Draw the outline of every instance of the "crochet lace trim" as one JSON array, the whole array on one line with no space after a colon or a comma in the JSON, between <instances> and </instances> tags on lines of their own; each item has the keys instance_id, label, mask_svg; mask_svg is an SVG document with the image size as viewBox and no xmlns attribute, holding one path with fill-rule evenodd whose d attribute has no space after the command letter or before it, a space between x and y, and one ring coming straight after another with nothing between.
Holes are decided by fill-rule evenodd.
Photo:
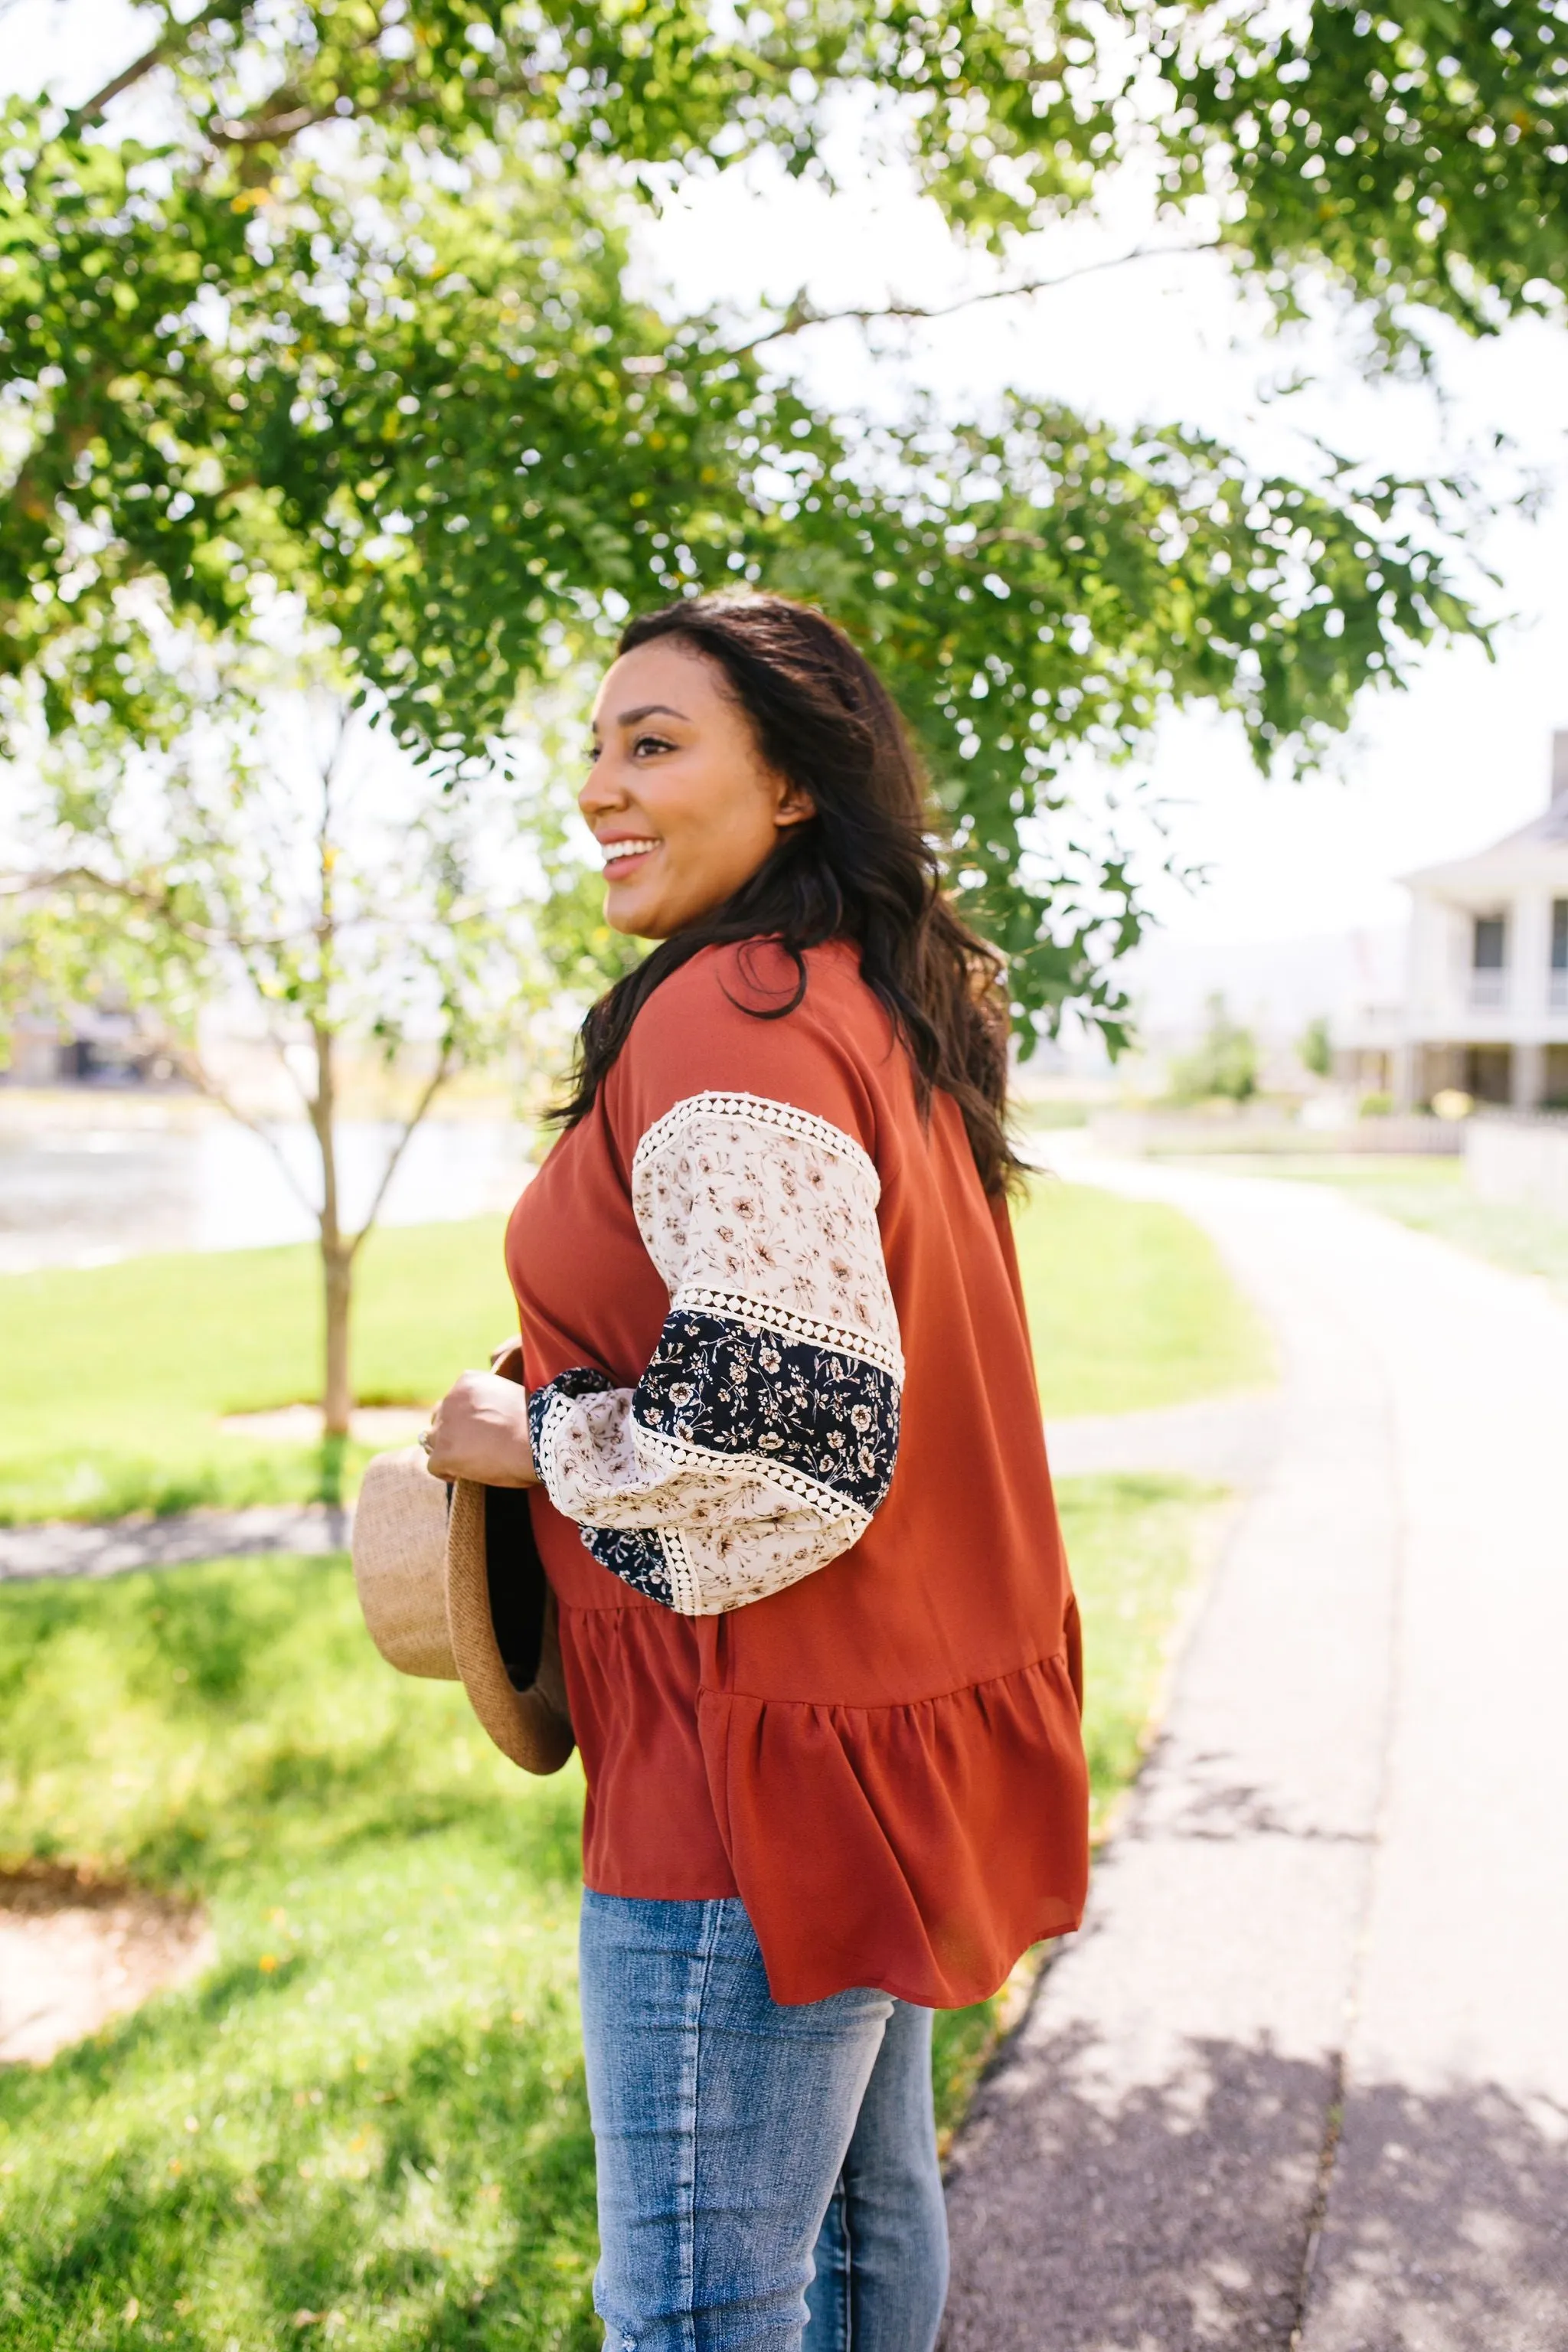
<instances>
[{"instance_id":1,"label":"crochet lace trim","mask_svg":"<svg viewBox=\"0 0 1568 2352\"><path fill-rule=\"evenodd\" d=\"M656 1461L664 1470L685 1469L698 1474L721 1472L724 1492L739 1473L763 1481L810 1508L825 1524L852 1527L855 1532L845 1543L858 1540L871 1523L871 1513L841 1492L776 1458L757 1453L719 1451L699 1445L634 1422L634 1444L639 1462ZM672 1532L661 1527L661 1534Z\"/></svg>"},{"instance_id":2,"label":"crochet lace trim","mask_svg":"<svg viewBox=\"0 0 1568 2352\"><path fill-rule=\"evenodd\" d=\"M850 1162L869 1186L873 1202L880 1198L880 1181L874 1164L859 1141L827 1120L784 1102L742 1092L706 1091L684 1098L646 1130L637 1146L633 1162L633 1187L648 1160L680 1136L682 1130L704 1116L743 1120L795 1136Z\"/></svg>"},{"instance_id":3,"label":"crochet lace trim","mask_svg":"<svg viewBox=\"0 0 1568 2352\"><path fill-rule=\"evenodd\" d=\"M697 1286L679 1290L671 1299L671 1311L709 1312L738 1322L753 1336L767 1331L814 1343L868 1363L884 1371L901 1387L905 1370L901 1353L862 1330L804 1315L777 1303L742 1292Z\"/></svg>"}]
</instances>

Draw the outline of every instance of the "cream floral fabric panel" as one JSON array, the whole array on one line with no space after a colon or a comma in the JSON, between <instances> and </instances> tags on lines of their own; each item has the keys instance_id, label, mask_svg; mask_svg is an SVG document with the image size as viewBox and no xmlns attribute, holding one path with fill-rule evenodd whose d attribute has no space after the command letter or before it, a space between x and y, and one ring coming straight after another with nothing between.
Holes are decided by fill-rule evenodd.
<instances>
[{"instance_id":1,"label":"cream floral fabric panel","mask_svg":"<svg viewBox=\"0 0 1568 2352\"><path fill-rule=\"evenodd\" d=\"M746 1094L704 1093L684 1100L644 1135L633 1160L632 1196L639 1230L675 1305L742 1314L750 1307L777 1326L864 1354L902 1379L899 1333L875 1216L881 1189L874 1166L859 1143L828 1122L787 1105Z\"/></svg>"},{"instance_id":2,"label":"cream floral fabric panel","mask_svg":"<svg viewBox=\"0 0 1568 2352\"><path fill-rule=\"evenodd\" d=\"M552 1502L582 1526L588 1549L625 1581L686 1615L714 1614L768 1596L826 1564L859 1538L886 1494L896 1459L903 1356L876 1221L879 1187L872 1162L852 1137L794 1107L747 1095L702 1094L682 1102L643 1138L633 1162L633 1200L641 1232L672 1297L656 1355L635 1390L615 1390L604 1374L586 1369L566 1373L530 1399L536 1462Z\"/></svg>"}]
</instances>

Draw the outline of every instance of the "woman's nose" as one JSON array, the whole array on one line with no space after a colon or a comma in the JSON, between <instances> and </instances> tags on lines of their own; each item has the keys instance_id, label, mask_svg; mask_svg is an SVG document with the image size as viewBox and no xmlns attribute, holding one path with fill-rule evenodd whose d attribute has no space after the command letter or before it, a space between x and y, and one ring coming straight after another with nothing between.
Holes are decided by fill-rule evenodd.
<instances>
[{"instance_id":1,"label":"woman's nose","mask_svg":"<svg viewBox=\"0 0 1568 2352\"><path fill-rule=\"evenodd\" d=\"M607 811L625 804L626 794L616 780L612 763L602 754L592 764L577 796L579 809L586 819L595 813Z\"/></svg>"}]
</instances>

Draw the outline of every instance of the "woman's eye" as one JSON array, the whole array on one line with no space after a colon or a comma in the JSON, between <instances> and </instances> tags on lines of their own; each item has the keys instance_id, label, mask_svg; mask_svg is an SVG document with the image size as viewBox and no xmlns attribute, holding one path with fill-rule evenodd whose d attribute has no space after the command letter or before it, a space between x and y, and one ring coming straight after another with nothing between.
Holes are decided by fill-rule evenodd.
<instances>
[{"instance_id":1,"label":"woman's eye","mask_svg":"<svg viewBox=\"0 0 1568 2352\"><path fill-rule=\"evenodd\" d=\"M643 735L637 738L633 746L634 756L641 757L647 752L658 752L667 751L674 748L668 740L654 735Z\"/></svg>"}]
</instances>

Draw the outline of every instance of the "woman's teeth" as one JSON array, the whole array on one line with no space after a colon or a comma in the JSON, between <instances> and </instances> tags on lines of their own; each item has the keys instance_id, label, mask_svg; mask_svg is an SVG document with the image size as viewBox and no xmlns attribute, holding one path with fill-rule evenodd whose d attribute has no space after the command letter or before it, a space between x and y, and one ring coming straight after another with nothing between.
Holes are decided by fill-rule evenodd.
<instances>
[{"instance_id":1,"label":"woman's teeth","mask_svg":"<svg viewBox=\"0 0 1568 2352\"><path fill-rule=\"evenodd\" d=\"M604 845L604 871L609 872L616 862L653 851L659 845L656 838L620 840Z\"/></svg>"}]
</instances>

